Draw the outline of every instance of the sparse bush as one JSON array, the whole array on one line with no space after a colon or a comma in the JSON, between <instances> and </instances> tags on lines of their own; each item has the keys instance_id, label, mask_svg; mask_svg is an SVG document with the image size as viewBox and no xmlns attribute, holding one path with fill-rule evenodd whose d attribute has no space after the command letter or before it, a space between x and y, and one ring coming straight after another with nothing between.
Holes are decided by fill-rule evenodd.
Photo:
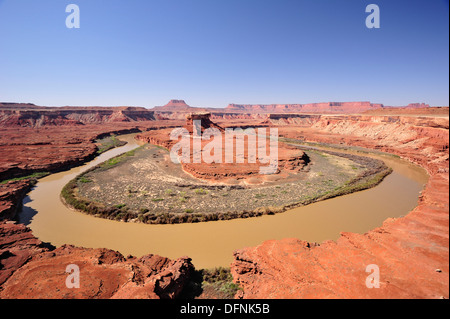
<instances>
[{"instance_id":1,"label":"sparse bush","mask_svg":"<svg viewBox=\"0 0 450 319\"><path fill-rule=\"evenodd\" d=\"M79 182L84 183L89 183L93 181L91 180L85 176L81 176L78 180Z\"/></svg>"},{"instance_id":2,"label":"sparse bush","mask_svg":"<svg viewBox=\"0 0 450 319\"><path fill-rule=\"evenodd\" d=\"M195 189L195 193L198 194L199 194L203 195L208 193L207 190L206 190L202 188L197 188L199 189Z\"/></svg>"}]
</instances>

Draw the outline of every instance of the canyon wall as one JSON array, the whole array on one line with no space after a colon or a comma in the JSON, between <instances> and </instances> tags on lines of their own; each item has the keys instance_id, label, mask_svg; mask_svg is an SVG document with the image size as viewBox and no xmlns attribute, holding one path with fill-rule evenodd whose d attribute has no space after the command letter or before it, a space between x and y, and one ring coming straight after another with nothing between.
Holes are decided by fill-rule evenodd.
<instances>
[{"instance_id":1,"label":"canyon wall","mask_svg":"<svg viewBox=\"0 0 450 319\"><path fill-rule=\"evenodd\" d=\"M32 127L52 126L71 125L98 124L116 122L128 122L151 121L155 120L154 112L143 108L127 107L107 108L84 107L72 108L67 107L55 108L43 108L31 109L3 107L0 106L0 127L9 127L13 126Z\"/></svg>"},{"instance_id":2,"label":"canyon wall","mask_svg":"<svg viewBox=\"0 0 450 319\"><path fill-rule=\"evenodd\" d=\"M270 112L280 112L282 113L287 112L324 113L357 113L373 109L384 108L383 104L376 104L364 101L366 102L328 102L320 103L298 104L272 104L268 105L254 104L229 104L226 109L228 111L261 112L265 113Z\"/></svg>"},{"instance_id":3,"label":"canyon wall","mask_svg":"<svg viewBox=\"0 0 450 319\"><path fill-rule=\"evenodd\" d=\"M235 282L242 286L244 291L238 292L237 298L449 298L449 142L448 119L431 119L376 117L323 117L309 128L297 128L287 127L279 129L282 136L301 139L307 141L361 146L396 154L422 166L429 172L430 178L415 209L404 217L388 219L379 227L364 234L342 233L338 240L319 243L309 243L296 238L267 241L256 247L245 248L235 251L231 268ZM366 281L372 270L366 271L368 265L376 265L380 272L380 288L367 288Z\"/></svg>"}]
</instances>

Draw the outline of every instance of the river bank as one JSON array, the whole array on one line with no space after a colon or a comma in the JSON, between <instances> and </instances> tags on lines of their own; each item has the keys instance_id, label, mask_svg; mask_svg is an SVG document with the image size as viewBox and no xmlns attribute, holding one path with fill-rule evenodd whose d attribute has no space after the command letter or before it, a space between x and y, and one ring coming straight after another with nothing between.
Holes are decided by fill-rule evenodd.
<instances>
[{"instance_id":1,"label":"river bank","mask_svg":"<svg viewBox=\"0 0 450 319\"><path fill-rule=\"evenodd\" d=\"M181 166L171 163L166 152L158 147L147 145L113 158L86 171L69 182L62 190L61 197L66 204L78 210L97 217L150 224L162 224L191 223L263 216L284 212L290 209L307 205L320 201L376 186L392 171L382 161L365 157L337 152L312 150L307 153L312 162L301 171L284 178L273 175L273 182L266 186L250 185L229 185L211 184L206 181L194 178L184 172Z\"/></svg>"},{"instance_id":2,"label":"river bank","mask_svg":"<svg viewBox=\"0 0 450 319\"><path fill-rule=\"evenodd\" d=\"M43 178L24 200L23 210L19 217L19 221L29 225L37 237L56 246L68 244L84 247L105 247L119 251L124 255L142 256L149 252L168 257L189 256L197 268L212 268L220 266L228 267L232 261L233 251L239 248L257 245L268 239L280 239L288 237L302 238L314 242L338 238L341 231L364 232L380 225L386 218L404 215L416 206L419 194L426 180L426 173L407 162L394 158L384 159L395 170L384 181L374 188L289 210L282 214L267 215L256 218L239 219L199 223L191 223L168 225L150 225L139 223L128 223L98 218L69 209L60 201L60 190L71 180L83 172L115 156L140 146L130 135L127 145L106 152L91 162L66 172L57 173ZM395 190L403 187L404 192L395 196ZM378 199L385 198L385 202Z\"/></svg>"}]
</instances>

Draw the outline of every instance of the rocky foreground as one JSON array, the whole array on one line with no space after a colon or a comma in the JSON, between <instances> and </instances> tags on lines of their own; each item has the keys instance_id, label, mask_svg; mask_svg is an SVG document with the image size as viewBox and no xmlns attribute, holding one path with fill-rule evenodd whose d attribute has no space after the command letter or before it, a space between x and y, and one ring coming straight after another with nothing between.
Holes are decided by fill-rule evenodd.
<instances>
[{"instance_id":1,"label":"rocky foreground","mask_svg":"<svg viewBox=\"0 0 450 319\"><path fill-rule=\"evenodd\" d=\"M149 254L138 258L130 256L126 258L118 252L107 249L90 249L64 245L58 248L50 247L33 236L30 229L23 225L10 222L0 222L0 299L30 298L69 299L75 298L90 299L96 298L101 299L109 298L172 299L178 296L188 281L194 269L190 258L184 257L173 260L156 255ZM78 265L80 272L80 288L71 288L66 286L66 281L72 271L65 272L68 265Z\"/></svg>"}]
</instances>

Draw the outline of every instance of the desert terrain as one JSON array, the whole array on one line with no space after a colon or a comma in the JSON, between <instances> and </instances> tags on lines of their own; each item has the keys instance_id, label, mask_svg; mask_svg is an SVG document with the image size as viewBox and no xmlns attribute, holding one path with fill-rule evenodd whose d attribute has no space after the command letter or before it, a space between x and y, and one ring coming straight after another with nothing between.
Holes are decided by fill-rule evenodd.
<instances>
[{"instance_id":1,"label":"desert terrain","mask_svg":"<svg viewBox=\"0 0 450 319\"><path fill-rule=\"evenodd\" d=\"M288 207L301 204L312 197L320 199L359 176L369 177L386 171L382 164L365 156L364 151L387 153L423 167L428 174L428 181L420 197L417 207L403 217L387 219L382 225L363 234L343 232L337 240L314 243L298 238L265 241L256 246L236 248L230 270L225 271L226 282L239 288L228 294L237 298L448 298L449 268L449 205L449 107L434 108L424 104L411 104L399 109L368 102L334 102L305 104L249 105L232 104L222 109L191 107L181 100L172 100L166 105L149 109L137 107L48 107L17 103L0 103L0 231L0 298L174 298L186 296L198 278L200 271L188 255L173 259L147 252L144 256L126 256L107 248L89 248L61 245L57 247L34 236L31 228L18 222L23 200L41 177L77 167L120 145L120 134L137 133L136 139L144 144L123 161L105 169L92 170L79 176L84 181L77 184L77 194L83 198L115 210L101 217L140 223L169 223L209 221L241 217L255 217L272 211L268 207ZM172 142L166 137L173 128L188 127L193 113L210 114L209 125L218 128L257 127L278 129L280 154L279 171L272 178L258 176L250 163L236 170L225 165L185 164L171 167L167 158ZM91 285L69 292L64 287L64 265L75 262L84 266ZM380 289L367 289L365 265L377 264L382 272ZM203 297L214 297L215 291L205 290ZM382 178L367 186L372 187L381 182ZM158 214L178 214L165 218ZM351 156L347 151L358 151ZM364 189L356 186L352 191Z\"/></svg>"}]
</instances>

